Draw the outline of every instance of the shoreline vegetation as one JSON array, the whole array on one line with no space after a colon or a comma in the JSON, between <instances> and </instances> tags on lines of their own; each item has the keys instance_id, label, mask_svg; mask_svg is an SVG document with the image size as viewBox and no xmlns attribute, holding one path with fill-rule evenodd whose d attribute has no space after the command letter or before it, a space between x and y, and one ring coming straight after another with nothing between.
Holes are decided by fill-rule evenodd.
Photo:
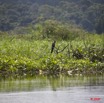
<instances>
[{"instance_id":1,"label":"shoreline vegetation","mask_svg":"<svg viewBox=\"0 0 104 103\"><path fill-rule=\"evenodd\" d=\"M17 31L13 32L13 31L6 33L8 32L0 32L0 77L3 78L3 77L7 78L13 76L11 77L28 76L33 76L37 74L41 74L45 75L52 74L56 75L62 73L70 75L74 75L99 74L103 74L104 72L104 34L100 34L102 35L88 33L76 28L76 30L74 27L74 29L68 26L56 23L57 22L50 21L52 22L48 21L43 25L39 24L35 26L35 29L31 27L23 28L19 31L18 32L22 34L17 34ZM55 39L56 43L53 53L51 53L51 47L52 43ZM29 33L30 34L24 34L28 29Z\"/></svg>"}]
</instances>

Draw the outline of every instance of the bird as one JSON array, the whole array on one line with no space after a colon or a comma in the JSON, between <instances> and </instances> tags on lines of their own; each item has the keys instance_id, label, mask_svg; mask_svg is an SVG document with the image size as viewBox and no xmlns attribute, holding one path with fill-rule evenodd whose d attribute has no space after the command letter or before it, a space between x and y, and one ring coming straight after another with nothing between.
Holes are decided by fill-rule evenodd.
<instances>
[{"instance_id":1,"label":"bird","mask_svg":"<svg viewBox=\"0 0 104 103\"><path fill-rule=\"evenodd\" d=\"M53 53L53 49L54 51L56 41L53 41L51 48L51 53Z\"/></svg>"}]
</instances>

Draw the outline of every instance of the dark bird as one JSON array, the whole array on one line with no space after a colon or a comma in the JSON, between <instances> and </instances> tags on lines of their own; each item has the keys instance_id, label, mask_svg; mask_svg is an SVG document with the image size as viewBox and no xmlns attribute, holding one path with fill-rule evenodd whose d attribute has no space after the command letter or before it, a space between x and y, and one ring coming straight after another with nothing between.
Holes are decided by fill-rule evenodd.
<instances>
[{"instance_id":1,"label":"dark bird","mask_svg":"<svg viewBox=\"0 0 104 103\"><path fill-rule=\"evenodd\" d=\"M51 48L51 53L52 53L55 47L55 45L56 41L53 41Z\"/></svg>"}]
</instances>

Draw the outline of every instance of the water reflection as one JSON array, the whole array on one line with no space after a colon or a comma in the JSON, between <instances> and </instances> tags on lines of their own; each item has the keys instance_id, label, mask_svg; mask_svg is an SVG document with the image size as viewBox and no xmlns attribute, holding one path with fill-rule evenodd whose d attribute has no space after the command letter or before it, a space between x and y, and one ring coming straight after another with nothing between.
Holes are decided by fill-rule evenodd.
<instances>
[{"instance_id":1,"label":"water reflection","mask_svg":"<svg viewBox=\"0 0 104 103\"><path fill-rule=\"evenodd\" d=\"M14 80L16 79L8 80L4 80L0 81L0 103L103 103L104 101L104 76L86 76L82 77L74 76L76 77L70 76L72 77L60 75L61 76L45 76L39 75L41 76L36 76L33 78L22 79ZM98 101L92 101L91 98L96 98L96 97L101 99Z\"/></svg>"},{"instance_id":2,"label":"water reflection","mask_svg":"<svg viewBox=\"0 0 104 103\"><path fill-rule=\"evenodd\" d=\"M83 86L84 88L90 86L88 87L97 86L104 86L104 78L103 74L102 76L83 76L85 77L79 76L70 76L72 77L60 75L61 76L47 76L39 75L41 76L36 76L32 78L23 79L15 80L17 79L7 80L1 80L0 83L0 92L14 92L29 91L42 91L49 90L56 91L61 90L61 91L65 89L63 88L75 87L79 87Z\"/></svg>"}]
</instances>

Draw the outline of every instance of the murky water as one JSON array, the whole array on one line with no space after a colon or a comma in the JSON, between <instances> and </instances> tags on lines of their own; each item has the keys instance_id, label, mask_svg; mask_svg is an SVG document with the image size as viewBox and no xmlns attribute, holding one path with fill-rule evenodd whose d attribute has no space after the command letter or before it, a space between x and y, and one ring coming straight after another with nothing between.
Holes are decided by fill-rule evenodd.
<instances>
[{"instance_id":1,"label":"murky water","mask_svg":"<svg viewBox=\"0 0 104 103\"><path fill-rule=\"evenodd\" d=\"M104 103L104 76L100 76L80 77L76 76L76 77L63 76L61 75L57 77L53 76L37 76L33 78L24 79L18 80L1 80L0 83L0 103Z\"/></svg>"}]
</instances>

